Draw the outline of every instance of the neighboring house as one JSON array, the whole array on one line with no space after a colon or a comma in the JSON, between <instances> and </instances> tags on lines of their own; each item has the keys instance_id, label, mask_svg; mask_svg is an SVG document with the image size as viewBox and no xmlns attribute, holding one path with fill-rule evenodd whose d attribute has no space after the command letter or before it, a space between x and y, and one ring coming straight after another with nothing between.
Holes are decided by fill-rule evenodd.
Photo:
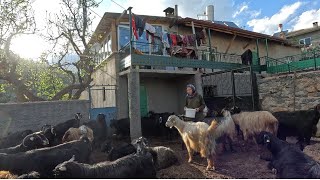
<instances>
[{"instance_id":1,"label":"neighboring house","mask_svg":"<svg viewBox=\"0 0 320 180\"><path fill-rule=\"evenodd\" d=\"M318 22L314 22L312 28L308 28L290 32L286 34L286 38L292 43L297 44L299 44L301 47L306 48L312 45L313 47L320 46L320 27L318 24Z\"/></svg>"},{"instance_id":2,"label":"neighboring house","mask_svg":"<svg viewBox=\"0 0 320 180\"><path fill-rule=\"evenodd\" d=\"M156 16L136 15L154 27L155 33L148 35L144 29L141 37L137 40L133 40L132 45L133 48L130 55L130 33L129 14L112 13L106 12L97 27L90 41L92 48L99 54L96 56L97 66L93 76L93 85L111 85L116 87L115 90L91 91L91 97L92 103L96 108L111 107L117 107L117 119L126 118L130 117L131 125L131 137L137 137L141 135L141 116L145 116L149 110L159 113L164 112L174 112L177 114L182 114L185 101L185 88L188 83L194 83L198 92L202 94L202 81L201 74L226 69L230 69L242 67L240 55L248 49L252 50L255 58L253 58L253 65L259 65L257 56L262 57L267 56L276 58L299 53L300 49L293 46L283 39L241 29L234 26L228 26L223 23L214 23L210 21L199 20L190 18L181 18L177 16L170 15L166 12L167 17ZM163 33L177 34L186 36L201 32L205 31L205 41L201 41L192 47L181 48L171 54L166 51L162 42L157 36L162 37ZM187 51L184 53L179 54L178 51ZM266 62L260 62L261 65ZM201 68L201 70L194 68Z\"/></svg>"}]
</instances>

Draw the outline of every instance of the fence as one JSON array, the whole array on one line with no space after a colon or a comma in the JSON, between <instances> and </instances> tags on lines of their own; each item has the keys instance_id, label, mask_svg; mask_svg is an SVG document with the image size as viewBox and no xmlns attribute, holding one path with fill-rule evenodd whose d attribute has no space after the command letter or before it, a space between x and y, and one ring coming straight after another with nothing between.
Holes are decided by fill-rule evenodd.
<instances>
[{"instance_id":1,"label":"fence","mask_svg":"<svg viewBox=\"0 0 320 180\"><path fill-rule=\"evenodd\" d=\"M251 67L246 67L244 68L236 69L225 71L221 71L214 73L210 73L202 76L203 94L206 101L207 106L211 109L220 109L227 106L238 106L245 110L255 110L258 108L257 101L258 98L256 84L255 79L256 81L255 75L252 71Z\"/></svg>"},{"instance_id":2,"label":"fence","mask_svg":"<svg viewBox=\"0 0 320 180\"><path fill-rule=\"evenodd\" d=\"M71 100L69 101L49 101L39 102L17 103L8 103L0 104L0 137L7 134L9 132L14 132L22 130L30 129L36 131L40 129L44 124L48 124L55 125L70 119L74 118L74 114L79 112L83 115L83 119L86 120L89 118L89 101L85 100Z\"/></svg>"}]
</instances>

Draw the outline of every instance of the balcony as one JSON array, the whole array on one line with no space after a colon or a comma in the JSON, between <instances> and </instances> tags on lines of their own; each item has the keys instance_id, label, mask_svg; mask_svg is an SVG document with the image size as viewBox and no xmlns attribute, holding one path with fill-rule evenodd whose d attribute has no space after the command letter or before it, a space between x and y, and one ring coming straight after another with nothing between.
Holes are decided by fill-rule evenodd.
<instances>
[{"instance_id":1,"label":"balcony","mask_svg":"<svg viewBox=\"0 0 320 180\"><path fill-rule=\"evenodd\" d=\"M141 69L152 69L156 67L174 71L177 70L182 70L185 68L197 68L218 69L222 70L239 68L245 66L241 64L241 55L219 53L212 50L211 51L206 47L200 47L196 50L192 47L181 47L177 46L170 52L164 52L163 46L159 44L132 42L132 46L133 48L130 55L130 45L129 43L124 47L120 50L120 71L123 71L131 67L138 67Z\"/></svg>"}]
</instances>

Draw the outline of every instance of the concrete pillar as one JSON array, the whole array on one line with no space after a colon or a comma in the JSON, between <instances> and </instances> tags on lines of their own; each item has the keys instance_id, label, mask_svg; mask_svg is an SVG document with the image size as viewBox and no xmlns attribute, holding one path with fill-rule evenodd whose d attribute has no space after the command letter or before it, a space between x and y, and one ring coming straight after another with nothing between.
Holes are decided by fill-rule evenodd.
<instances>
[{"instance_id":1,"label":"concrete pillar","mask_svg":"<svg viewBox=\"0 0 320 180\"><path fill-rule=\"evenodd\" d=\"M131 140L132 140L141 136L142 136L141 123L140 103L140 81L139 74L138 70L133 69L132 68L128 74L128 92L129 108L130 128L130 134Z\"/></svg>"},{"instance_id":2,"label":"concrete pillar","mask_svg":"<svg viewBox=\"0 0 320 180\"><path fill-rule=\"evenodd\" d=\"M194 75L194 85L197 91L197 93L201 95L202 96L203 96L202 81L201 73L198 73Z\"/></svg>"}]
</instances>

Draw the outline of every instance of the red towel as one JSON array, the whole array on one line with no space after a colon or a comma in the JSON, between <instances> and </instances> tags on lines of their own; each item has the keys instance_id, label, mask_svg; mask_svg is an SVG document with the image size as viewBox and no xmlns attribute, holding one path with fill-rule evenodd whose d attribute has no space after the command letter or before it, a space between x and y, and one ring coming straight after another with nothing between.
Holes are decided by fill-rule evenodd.
<instances>
[{"instance_id":1,"label":"red towel","mask_svg":"<svg viewBox=\"0 0 320 180\"><path fill-rule=\"evenodd\" d=\"M132 14L132 27L133 33L137 40L139 39L139 37L137 31L135 20L134 16ZM130 39L131 41L131 36Z\"/></svg>"},{"instance_id":2,"label":"red towel","mask_svg":"<svg viewBox=\"0 0 320 180\"><path fill-rule=\"evenodd\" d=\"M177 35L173 34L170 34L170 37L172 41L172 45L175 46L177 45Z\"/></svg>"}]
</instances>

